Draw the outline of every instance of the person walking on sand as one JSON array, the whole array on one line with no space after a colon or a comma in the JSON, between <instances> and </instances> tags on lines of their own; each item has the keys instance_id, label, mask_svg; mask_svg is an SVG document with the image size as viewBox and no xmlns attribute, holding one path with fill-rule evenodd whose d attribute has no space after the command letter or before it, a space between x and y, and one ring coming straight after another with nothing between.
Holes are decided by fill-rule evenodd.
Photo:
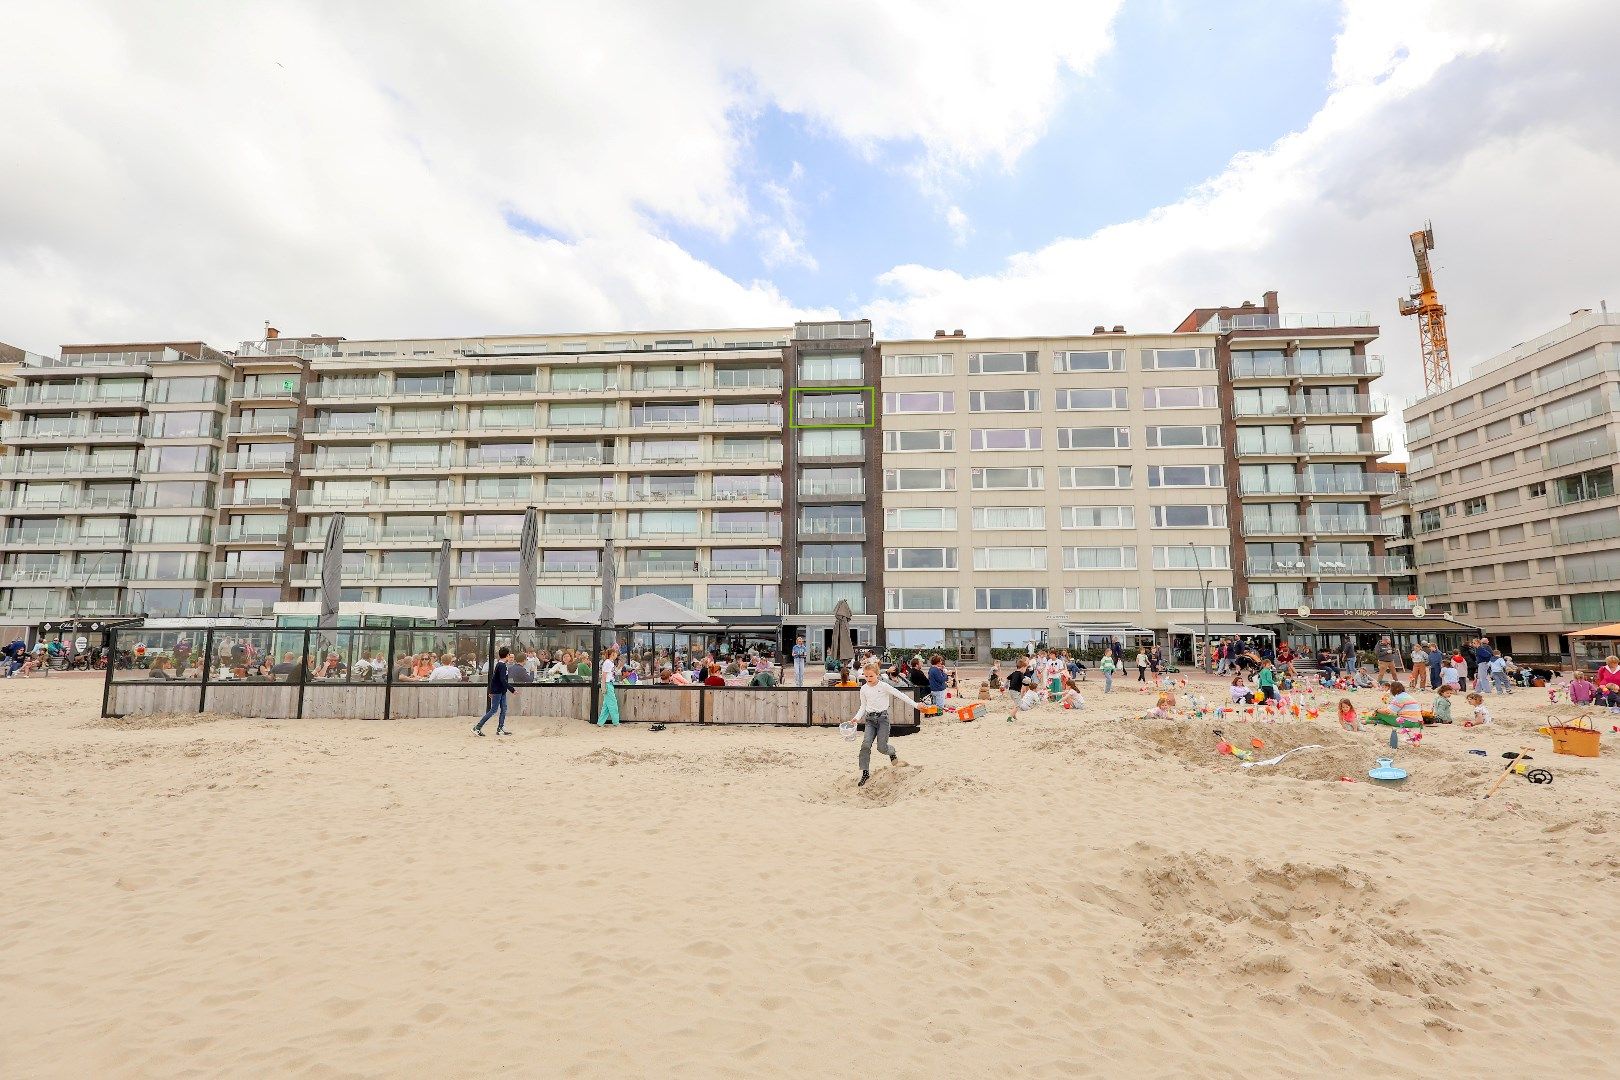
<instances>
[{"instance_id":1,"label":"person walking on sand","mask_svg":"<svg viewBox=\"0 0 1620 1080\"><path fill-rule=\"evenodd\" d=\"M1104 679L1105 693L1112 693L1112 682L1116 667L1115 660L1111 649L1105 649L1099 662L1099 667Z\"/></svg>"},{"instance_id":2,"label":"person walking on sand","mask_svg":"<svg viewBox=\"0 0 1620 1080\"><path fill-rule=\"evenodd\" d=\"M852 720L858 724L865 720L865 731L858 757L861 775L857 786L864 786L870 778L870 759L873 746L890 758L891 766L899 766L898 754L888 745L891 726L890 711L896 701L918 712L920 705L910 696L879 679L879 665L869 661L864 670L864 679L859 688L859 708Z\"/></svg>"},{"instance_id":3,"label":"person walking on sand","mask_svg":"<svg viewBox=\"0 0 1620 1080\"><path fill-rule=\"evenodd\" d=\"M804 686L807 649L803 635L799 635L791 650L795 681L795 685Z\"/></svg>"},{"instance_id":4,"label":"person walking on sand","mask_svg":"<svg viewBox=\"0 0 1620 1080\"><path fill-rule=\"evenodd\" d=\"M596 722L598 726L604 726L610 723L615 726L620 724L619 710L614 683L618 667L618 646L610 646L604 655L600 667L602 682L601 706Z\"/></svg>"},{"instance_id":5,"label":"person walking on sand","mask_svg":"<svg viewBox=\"0 0 1620 1080\"><path fill-rule=\"evenodd\" d=\"M508 665L512 651L503 645L498 651L496 663L490 665L488 688L488 708L473 729L474 735L483 736L483 726L493 716L498 715L496 736L511 734L506 729L508 709L507 695L516 693L516 688L512 685Z\"/></svg>"},{"instance_id":6,"label":"person walking on sand","mask_svg":"<svg viewBox=\"0 0 1620 1080\"><path fill-rule=\"evenodd\" d=\"M1149 665L1149 661L1147 653L1144 649L1139 646L1136 657L1136 665L1138 669L1138 682L1146 682L1147 673Z\"/></svg>"}]
</instances>

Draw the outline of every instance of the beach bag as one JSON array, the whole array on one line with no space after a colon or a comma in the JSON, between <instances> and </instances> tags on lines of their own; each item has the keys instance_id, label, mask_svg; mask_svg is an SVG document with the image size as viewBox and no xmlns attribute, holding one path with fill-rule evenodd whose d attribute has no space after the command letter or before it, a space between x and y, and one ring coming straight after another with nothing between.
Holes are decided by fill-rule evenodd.
<instances>
[{"instance_id":1,"label":"beach bag","mask_svg":"<svg viewBox=\"0 0 1620 1080\"><path fill-rule=\"evenodd\" d=\"M1594 758L1600 755L1601 736L1586 716L1580 716L1562 724L1541 728L1541 732L1552 737L1555 754Z\"/></svg>"}]
</instances>

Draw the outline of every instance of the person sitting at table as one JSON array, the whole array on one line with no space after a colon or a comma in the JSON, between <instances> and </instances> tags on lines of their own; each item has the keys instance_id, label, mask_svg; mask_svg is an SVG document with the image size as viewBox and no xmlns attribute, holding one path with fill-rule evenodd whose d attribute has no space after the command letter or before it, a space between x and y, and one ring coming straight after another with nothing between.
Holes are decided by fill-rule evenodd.
<instances>
[{"instance_id":1,"label":"person sitting at table","mask_svg":"<svg viewBox=\"0 0 1620 1080\"><path fill-rule=\"evenodd\" d=\"M454 656L448 653L439 658L439 662L431 669L427 681L432 682L459 682L464 681L462 669L456 665Z\"/></svg>"},{"instance_id":2,"label":"person sitting at table","mask_svg":"<svg viewBox=\"0 0 1620 1080\"><path fill-rule=\"evenodd\" d=\"M431 674L435 665L435 658L432 653L425 651L417 655L413 666L412 675L415 680L426 681Z\"/></svg>"},{"instance_id":3,"label":"person sitting at table","mask_svg":"<svg viewBox=\"0 0 1620 1080\"><path fill-rule=\"evenodd\" d=\"M171 663L166 656L157 656L151 663L149 670L148 678L153 679L172 680L174 676L170 670Z\"/></svg>"},{"instance_id":4,"label":"person sitting at table","mask_svg":"<svg viewBox=\"0 0 1620 1080\"><path fill-rule=\"evenodd\" d=\"M710 665L704 680L704 685L714 687L722 687L727 684L719 664L715 663Z\"/></svg>"},{"instance_id":5,"label":"person sitting at table","mask_svg":"<svg viewBox=\"0 0 1620 1080\"><path fill-rule=\"evenodd\" d=\"M296 672L295 654L289 651L282 655L280 662L272 664L269 669L269 674L274 676L292 677Z\"/></svg>"}]
</instances>

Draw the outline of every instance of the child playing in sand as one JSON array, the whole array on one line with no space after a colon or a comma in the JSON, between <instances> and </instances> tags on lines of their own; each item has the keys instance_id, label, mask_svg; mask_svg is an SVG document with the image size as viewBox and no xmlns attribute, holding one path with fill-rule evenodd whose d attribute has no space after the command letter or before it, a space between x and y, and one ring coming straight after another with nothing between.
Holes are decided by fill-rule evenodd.
<instances>
[{"instance_id":1,"label":"child playing in sand","mask_svg":"<svg viewBox=\"0 0 1620 1080\"><path fill-rule=\"evenodd\" d=\"M1111 650L1105 650L1099 662L1099 667L1104 679L1105 693L1111 693L1113 676L1116 669L1115 661Z\"/></svg>"},{"instance_id":2,"label":"child playing in sand","mask_svg":"<svg viewBox=\"0 0 1620 1080\"><path fill-rule=\"evenodd\" d=\"M1249 696L1249 691L1242 676L1234 676L1229 687L1230 700L1233 705L1241 704L1247 701Z\"/></svg>"},{"instance_id":3,"label":"child playing in sand","mask_svg":"<svg viewBox=\"0 0 1620 1080\"><path fill-rule=\"evenodd\" d=\"M1358 731L1363 730L1359 715L1352 701L1347 698L1342 698L1338 704L1338 719L1342 727L1351 731Z\"/></svg>"},{"instance_id":4,"label":"child playing in sand","mask_svg":"<svg viewBox=\"0 0 1620 1080\"><path fill-rule=\"evenodd\" d=\"M1473 708L1472 722L1474 726L1488 726L1493 722L1489 710L1484 704L1483 696L1478 692L1467 694L1466 700Z\"/></svg>"},{"instance_id":5,"label":"child playing in sand","mask_svg":"<svg viewBox=\"0 0 1620 1080\"><path fill-rule=\"evenodd\" d=\"M875 743L879 752L889 756L892 765L898 765L898 755L889 746L889 735L891 726L890 711L895 700L916 711L920 711L920 704L910 695L879 679L879 664L873 660L864 668L864 679L859 688L859 709L852 719L857 725L865 719L865 733L858 755L861 777L858 786L863 786L870 778L869 770L871 751Z\"/></svg>"},{"instance_id":6,"label":"child playing in sand","mask_svg":"<svg viewBox=\"0 0 1620 1080\"><path fill-rule=\"evenodd\" d=\"M1061 697L1061 706L1066 709L1083 709L1085 705L1084 699L1075 683L1071 678L1064 676L1063 681L1064 686Z\"/></svg>"},{"instance_id":7,"label":"child playing in sand","mask_svg":"<svg viewBox=\"0 0 1620 1080\"><path fill-rule=\"evenodd\" d=\"M1587 705L1591 703L1595 695L1595 685L1585 671L1578 671L1568 688L1569 697L1572 704L1581 705ZM1554 691L1552 700L1557 700Z\"/></svg>"},{"instance_id":8,"label":"child playing in sand","mask_svg":"<svg viewBox=\"0 0 1620 1080\"><path fill-rule=\"evenodd\" d=\"M1399 725L1403 727L1421 727L1423 721L1421 704L1414 696L1406 692L1404 684L1394 680L1390 685L1391 696L1388 705L1395 715Z\"/></svg>"},{"instance_id":9,"label":"child playing in sand","mask_svg":"<svg viewBox=\"0 0 1620 1080\"><path fill-rule=\"evenodd\" d=\"M1441 724L1453 724L1451 697L1454 691L1450 686L1442 685L1430 709L1425 714L1424 718L1426 722Z\"/></svg>"},{"instance_id":10,"label":"child playing in sand","mask_svg":"<svg viewBox=\"0 0 1620 1080\"><path fill-rule=\"evenodd\" d=\"M1027 711L1033 708L1043 700L1045 695L1038 683L1031 681L1026 684L1018 705L1018 711Z\"/></svg>"}]
</instances>

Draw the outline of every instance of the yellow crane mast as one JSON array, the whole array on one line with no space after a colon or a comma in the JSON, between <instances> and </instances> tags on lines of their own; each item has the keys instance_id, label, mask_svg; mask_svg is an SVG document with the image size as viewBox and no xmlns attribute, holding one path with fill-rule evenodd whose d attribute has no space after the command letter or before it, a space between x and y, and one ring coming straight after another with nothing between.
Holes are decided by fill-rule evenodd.
<instances>
[{"instance_id":1,"label":"yellow crane mast","mask_svg":"<svg viewBox=\"0 0 1620 1080\"><path fill-rule=\"evenodd\" d=\"M1432 223L1427 221L1423 230L1412 232L1409 237L1417 269L1419 287L1406 298L1398 300L1400 313L1404 316L1417 315L1419 322L1425 391L1428 395L1448 388L1453 384L1444 307L1439 301L1428 254L1434 247Z\"/></svg>"}]
</instances>

